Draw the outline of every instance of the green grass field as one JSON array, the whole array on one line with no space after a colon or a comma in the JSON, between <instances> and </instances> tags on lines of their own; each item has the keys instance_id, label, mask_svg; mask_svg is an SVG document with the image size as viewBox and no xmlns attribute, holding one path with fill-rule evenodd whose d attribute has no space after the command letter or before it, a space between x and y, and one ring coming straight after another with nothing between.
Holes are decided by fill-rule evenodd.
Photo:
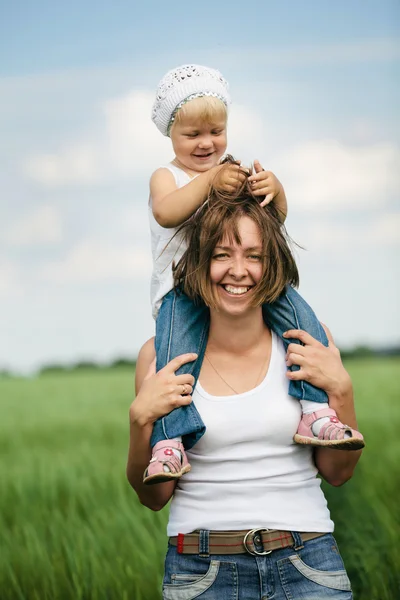
<instances>
[{"instance_id":1,"label":"green grass field","mask_svg":"<svg viewBox=\"0 0 400 600\"><path fill-rule=\"evenodd\" d=\"M124 369L41 376L33 380L15 379L0 379L0 600L87 600L159 600L166 538L165 531L167 512L154 513L140 506L125 477L125 468L128 439L128 408L133 396L133 373ZM369 359L346 363L355 385L359 425L366 437L367 446L354 478L341 489L324 486L336 526L336 535L352 581L356 600L397 600L400 596L400 515L398 494L400 478L400 359Z\"/></svg>"}]
</instances>

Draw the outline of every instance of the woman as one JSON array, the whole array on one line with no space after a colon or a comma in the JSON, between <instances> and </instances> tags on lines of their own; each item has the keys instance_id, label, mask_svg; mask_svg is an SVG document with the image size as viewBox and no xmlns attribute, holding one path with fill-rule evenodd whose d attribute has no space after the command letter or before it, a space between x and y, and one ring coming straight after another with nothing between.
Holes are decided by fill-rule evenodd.
<instances>
[{"instance_id":1,"label":"woman","mask_svg":"<svg viewBox=\"0 0 400 600\"><path fill-rule=\"evenodd\" d=\"M199 597L203 600L252 599L296 600L331 598L352 599L351 587L332 533L333 526L317 474L333 485L341 485L351 477L360 455L359 450L351 453L319 447L315 450L293 443L301 412L299 402L288 395L288 378L305 380L325 390L341 421L356 427L351 383L331 338L328 349L303 331L289 331L287 337L301 341L304 345L290 344L286 354L281 342L264 322L261 304L275 299L288 283L297 282L297 269L273 206L261 208L246 182L234 197L222 197L215 191L188 227L188 247L175 272L175 281L190 298L197 298L209 307L210 325L207 347L196 389L192 375L174 375L180 366L195 359L197 355L185 355L175 358L156 374L153 341L146 342L139 355L136 376L137 396L130 409L130 444L127 475L141 502L153 510L160 510L173 496L168 527L169 545L165 566L163 597L168 600L186 600ZM148 487L143 484L143 472L151 456L150 442L153 424L158 418L194 400L207 431L187 454L193 469L180 480ZM167 449L166 464L181 460ZM287 365L300 365L297 371L287 371Z\"/></svg>"}]
</instances>

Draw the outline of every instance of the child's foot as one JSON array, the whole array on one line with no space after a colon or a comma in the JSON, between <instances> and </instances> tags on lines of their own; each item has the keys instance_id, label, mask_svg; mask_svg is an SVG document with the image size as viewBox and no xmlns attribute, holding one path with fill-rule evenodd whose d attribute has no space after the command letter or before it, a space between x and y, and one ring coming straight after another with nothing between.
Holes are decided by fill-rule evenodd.
<instances>
[{"instance_id":1,"label":"child's foot","mask_svg":"<svg viewBox=\"0 0 400 600\"><path fill-rule=\"evenodd\" d=\"M189 463L182 443L177 440L164 440L157 443L153 448L152 457L143 477L143 483L149 485L170 481L178 479L184 474L190 471L191 467Z\"/></svg>"},{"instance_id":2,"label":"child's foot","mask_svg":"<svg viewBox=\"0 0 400 600\"><path fill-rule=\"evenodd\" d=\"M334 449L343 450L357 450L363 448L365 444L362 434L346 425L341 423L333 409L327 408L311 413L303 414L297 432L294 437L294 441L300 444L307 444L315 446L322 446ZM321 418L324 422L320 428L318 422Z\"/></svg>"}]
</instances>

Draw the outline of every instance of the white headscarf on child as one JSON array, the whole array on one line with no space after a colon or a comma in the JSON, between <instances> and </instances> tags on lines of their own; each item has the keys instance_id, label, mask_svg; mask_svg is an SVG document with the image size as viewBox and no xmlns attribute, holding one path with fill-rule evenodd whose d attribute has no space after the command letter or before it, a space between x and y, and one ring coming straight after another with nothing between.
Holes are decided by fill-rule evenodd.
<instances>
[{"instance_id":1,"label":"white headscarf on child","mask_svg":"<svg viewBox=\"0 0 400 600\"><path fill-rule=\"evenodd\" d=\"M163 135L168 136L177 111L184 103L197 97L212 96L216 97L223 101L227 108L230 103L230 99L227 82L218 70L200 65L190 64L181 66L169 71L162 79L158 86L155 100L152 111L152 120Z\"/></svg>"}]
</instances>

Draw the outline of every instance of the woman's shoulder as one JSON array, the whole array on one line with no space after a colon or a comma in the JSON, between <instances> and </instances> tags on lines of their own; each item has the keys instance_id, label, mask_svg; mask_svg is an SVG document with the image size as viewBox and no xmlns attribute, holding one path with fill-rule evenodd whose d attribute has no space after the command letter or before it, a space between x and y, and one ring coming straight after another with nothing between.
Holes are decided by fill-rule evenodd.
<instances>
[{"instance_id":1,"label":"woman's shoulder","mask_svg":"<svg viewBox=\"0 0 400 600\"><path fill-rule=\"evenodd\" d=\"M155 356L154 337L152 337L143 344L138 354L136 365L135 380L135 384L136 392L137 394L145 378L149 371L150 367L155 360Z\"/></svg>"},{"instance_id":2,"label":"woman's shoulder","mask_svg":"<svg viewBox=\"0 0 400 600\"><path fill-rule=\"evenodd\" d=\"M142 364L146 364L149 366L152 361L154 360L155 356L155 348L154 344L155 336L147 340L142 346L139 351L137 359L137 365Z\"/></svg>"}]
</instances>

